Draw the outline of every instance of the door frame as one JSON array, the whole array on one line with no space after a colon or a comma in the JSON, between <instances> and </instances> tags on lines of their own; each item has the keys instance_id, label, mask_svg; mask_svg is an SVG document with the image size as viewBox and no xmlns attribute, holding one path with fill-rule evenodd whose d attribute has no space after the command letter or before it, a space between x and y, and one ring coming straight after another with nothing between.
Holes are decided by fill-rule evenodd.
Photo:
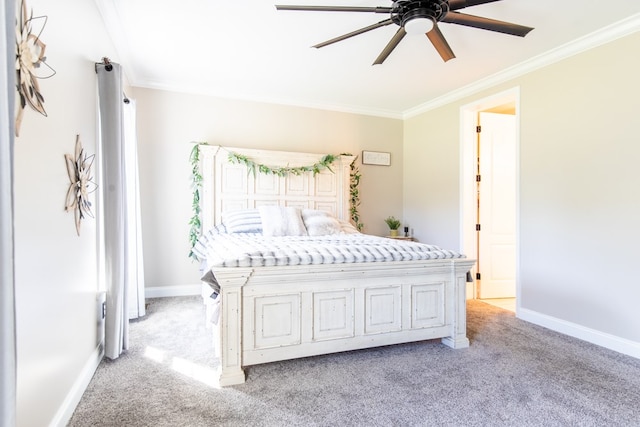
<instances>
[{"instance_id":1,"label":"door frame","mask_svg":"<svg viewBox=\"0 0 640 427\"><path fill-rule=\"evenodd\" d=\"M511 102L515 103L516 129L516 156L515 160L516 164L516 205L515 209L516 233L516 264L515 268L516 274L515 280L516 292L516 313L520 305L519 262L520 257L519 236L519 228L520 213L519 209L520 153L520 87L515 87L499 93L476 100L460 107L460 202L461 210L460 225L461 247L463 252L469 256L475 258L478 250L476 228L477 201L476 196L476 182L477 136L476 129L478 112L488 110ZM467 285L467 299L476 298L477 292L475 279L477 271L475 264L471 271L474 282Z\"/></svg>"}]
</instances>

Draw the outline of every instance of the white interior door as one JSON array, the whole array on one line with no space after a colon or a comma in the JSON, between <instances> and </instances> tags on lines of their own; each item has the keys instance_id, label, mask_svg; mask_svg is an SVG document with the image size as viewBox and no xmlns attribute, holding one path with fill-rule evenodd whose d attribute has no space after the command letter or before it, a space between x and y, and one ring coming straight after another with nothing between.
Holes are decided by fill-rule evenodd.
<instances>
[{"instance_id":1,"label":"white interior door","mask_svg":"<svg viewBox=\"0 0 640 427\"><path fill-rule=\"evenodd\" d=\"M481 127L478 144L479 179L478 186L478 223L480 227L478 234L478 246L479 298L498 298L515 297L516 257L516 129L515 116L507 114L479 113L479 123Z\"/></svg>"}]
</instances>

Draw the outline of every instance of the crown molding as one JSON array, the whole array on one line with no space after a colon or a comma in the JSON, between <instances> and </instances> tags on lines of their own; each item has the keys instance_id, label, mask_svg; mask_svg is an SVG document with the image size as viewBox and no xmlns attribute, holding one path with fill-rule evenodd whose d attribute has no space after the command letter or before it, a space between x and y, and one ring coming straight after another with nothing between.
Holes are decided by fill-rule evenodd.
<instances>
[{"instance_id":1,"label":"crown molding","mask_svg":"<svg viewBox=\"0 0 640 427\"><path fill-rule=\"evenodd\" d=\"M634 33L640 30L640 12L597 31L560 46L528 60L499 72L413 108L405 111L402 115L403 119L411 118L433 109L438 108L517 77L558 62L567 58Z\"/></svg>"},{"instance_id":2,"label":"crown molding","mask_svg":"<svg viewBox=\"0 0 640 427\"><path fill-rule=\"evenodd\" d=\"M402 112L389 110L365 108L334 104L311 103L304 101L297 101L292 99L261 97L253 96L249 97L237 96L228 93L222 94L220 93L203 91L201 87L193 87L191 88L182 86L178 87L151 81L139 81L133 84L135 87L172 92L214 97L222 99L287 106L353 114L403 120Z\"/></svg>"}]
</instances>

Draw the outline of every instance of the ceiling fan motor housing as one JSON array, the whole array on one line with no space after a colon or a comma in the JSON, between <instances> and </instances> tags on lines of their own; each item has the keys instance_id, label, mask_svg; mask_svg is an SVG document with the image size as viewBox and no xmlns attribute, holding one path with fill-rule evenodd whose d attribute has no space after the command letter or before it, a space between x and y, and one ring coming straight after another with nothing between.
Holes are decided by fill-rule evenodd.
<instances>
[{"instance_id":1,"label":"ceiling fan motor housing","mask_svg":"<svg viewBox=\"0 0 640 427\"><path fill-rule=\"evenodd\" d=\"M391 18L395 24L404 27L406 23L416 18L427 19L431 19L434 23L440 21L449 11L448 0L397 0L393 2L391 14Z\"/></svg>"}]
</instances>

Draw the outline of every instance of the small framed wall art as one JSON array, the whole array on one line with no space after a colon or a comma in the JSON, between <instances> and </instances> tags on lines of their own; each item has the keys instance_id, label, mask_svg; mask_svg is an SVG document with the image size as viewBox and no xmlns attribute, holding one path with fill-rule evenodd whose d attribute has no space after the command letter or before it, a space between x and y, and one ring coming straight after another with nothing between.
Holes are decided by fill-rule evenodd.
<instances>
[{"instance_id":1,"label":"small framed wall art","mask_svg":"<svg viewBox=\"0 0 640 427\"><path fill-rule=\"evenodd\" d=\"M390 166L391 162L391 157L389 152L362 151L362 164L375 165Z\"/></svg>"}]
</instances>

